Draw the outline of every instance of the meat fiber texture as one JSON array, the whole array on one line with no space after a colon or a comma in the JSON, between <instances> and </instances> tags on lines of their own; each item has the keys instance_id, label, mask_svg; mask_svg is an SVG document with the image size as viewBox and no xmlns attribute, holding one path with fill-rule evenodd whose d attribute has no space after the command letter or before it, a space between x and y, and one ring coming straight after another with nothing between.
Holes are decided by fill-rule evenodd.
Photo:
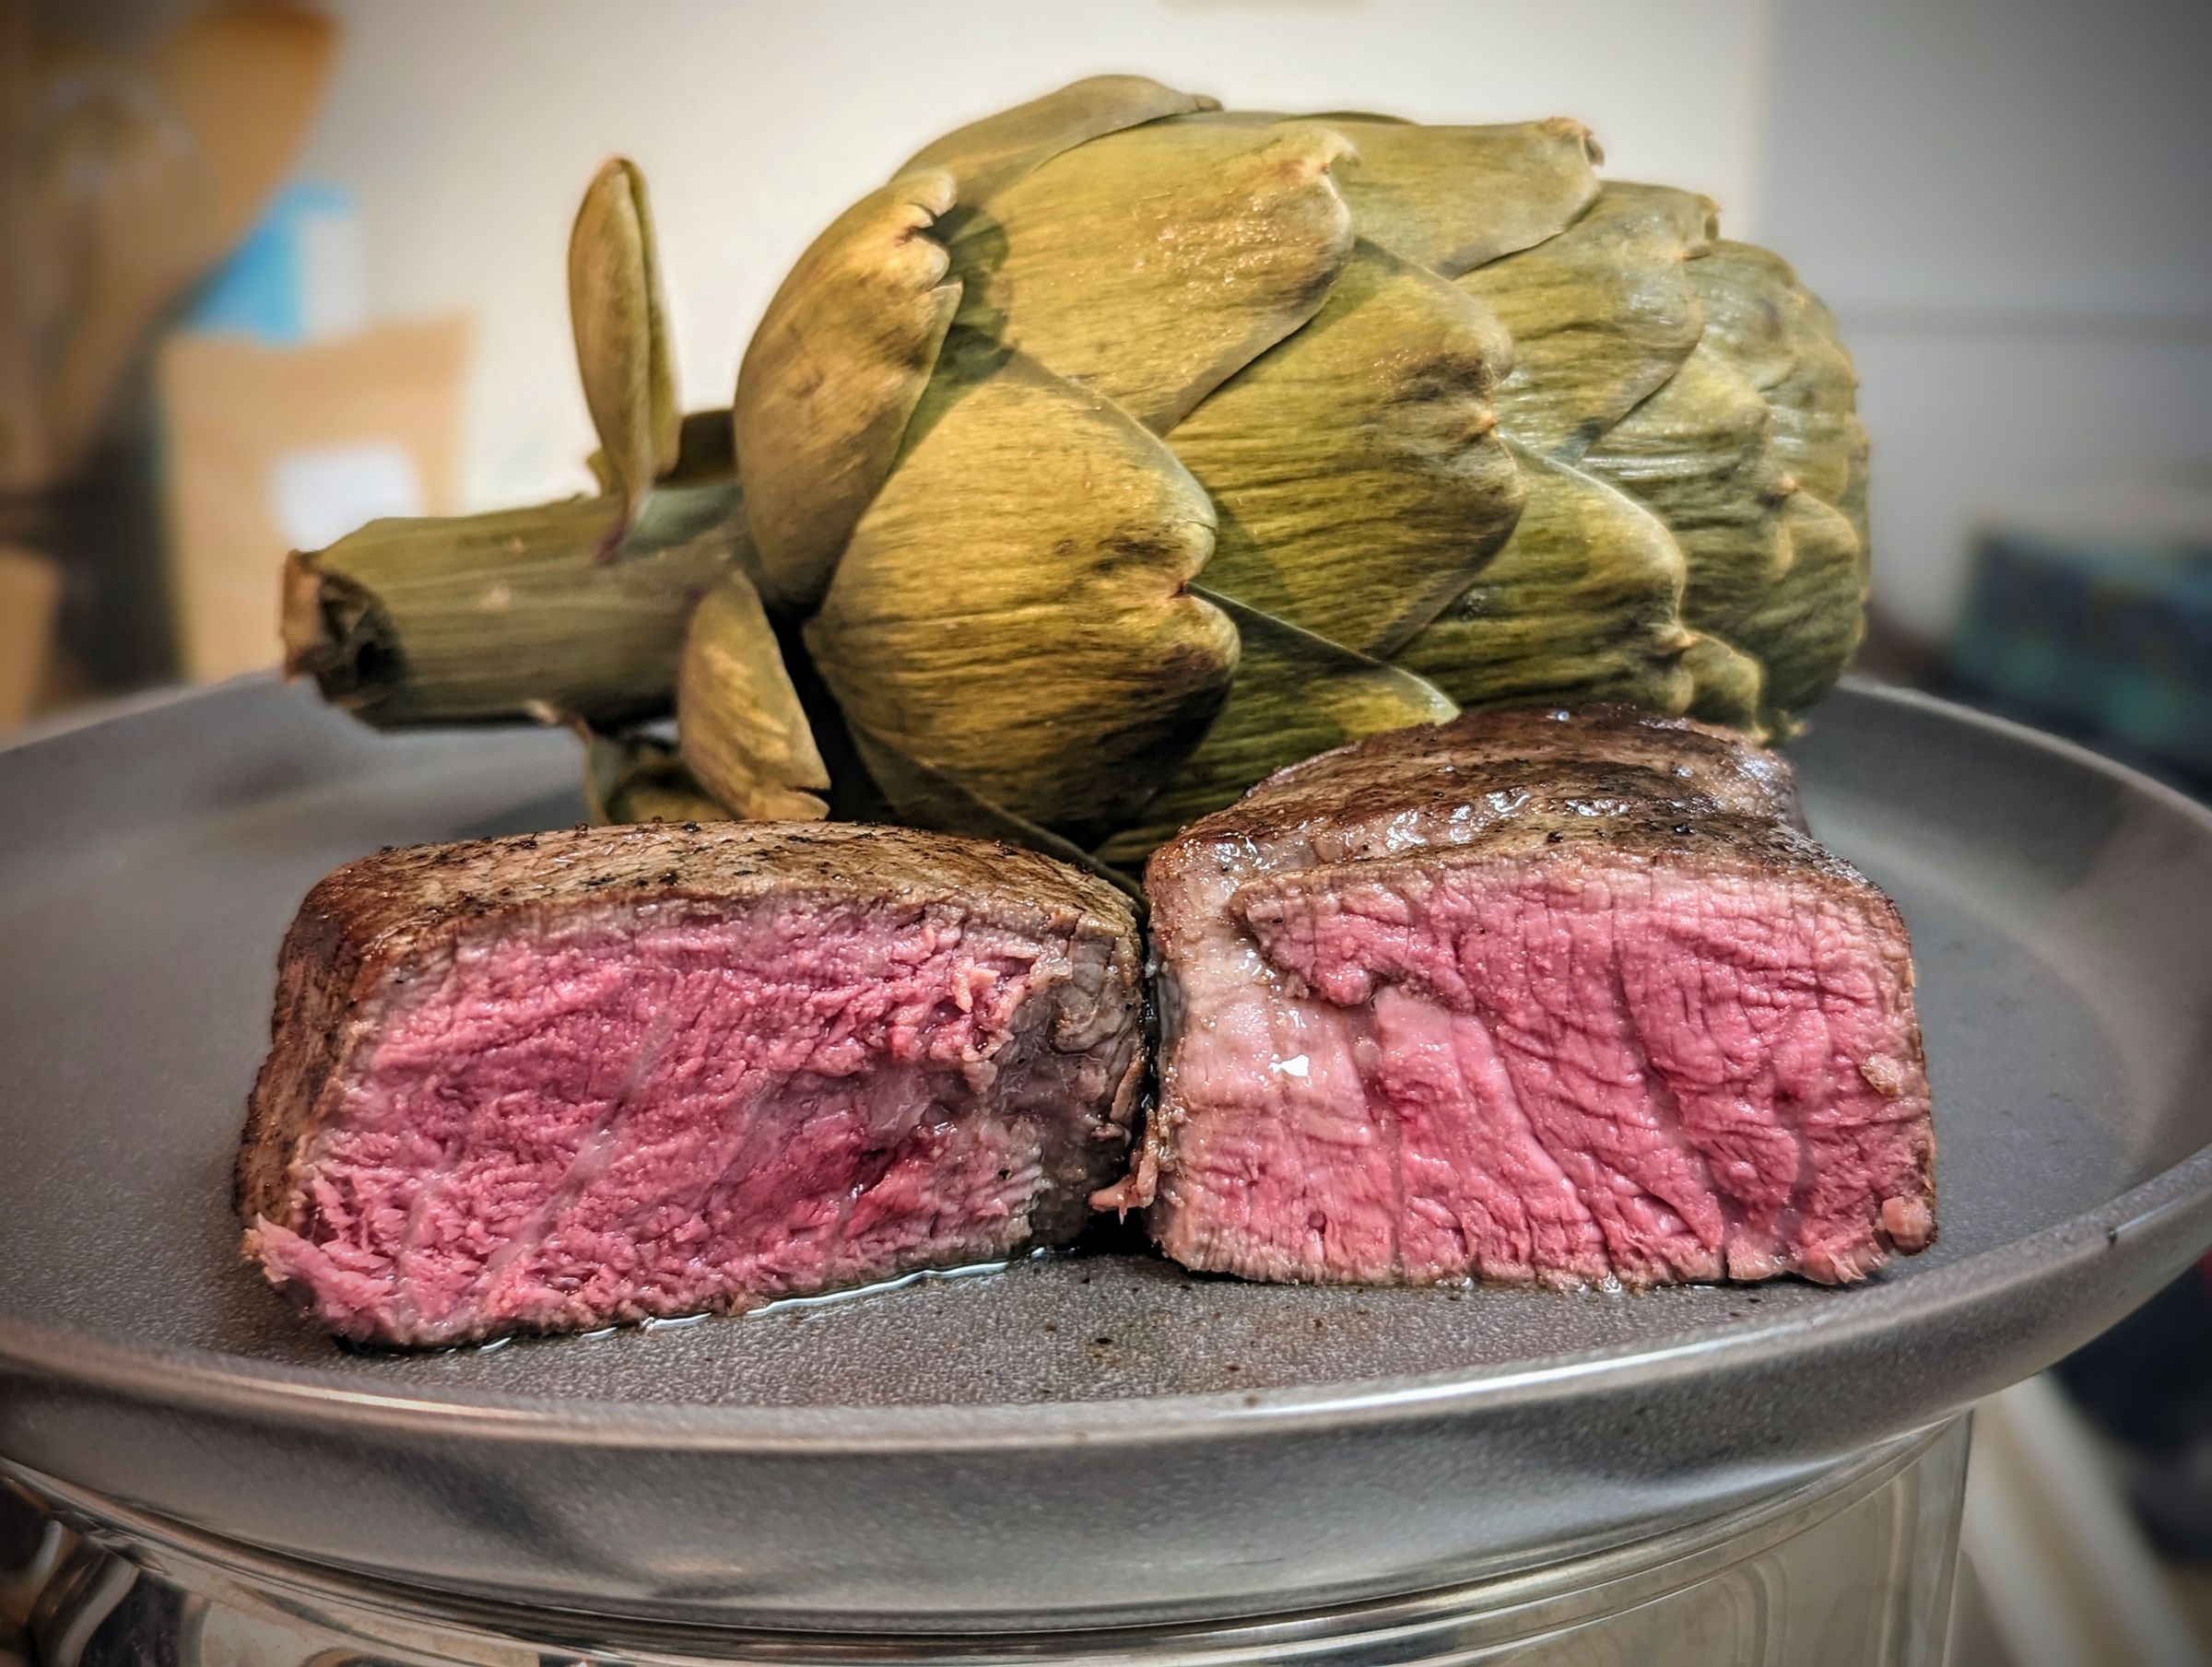
<instances>
[{"instance_id":1,"label":"meat fiber texture","mask_svg":"<svg viewBox=\"0 0 2212 1667\"><path fill-rule=\"evenodd\" d=\"M333 1333L376 1344L430 1345L750 1307L928 1268L991 1261L1076 1236L1095 1189L1126 1168L1132 1119L1145 1070L1139 940L1132 906L1109 886L1030 851L905 830L822 824L588 829L392 851L342 867L313 888L283 945L271 1051L253 1089L237 1179L246 1254Z\"/></svg>"},{"instance_id":2,"label":"meat fiber texture","mask_svg":"<svg viewBox=\"0 0 2212 1667\"><path fill-rule=\"evenodd\" d=\"M1787 766L1724 731L1615 708L1576 712L1488 712L1370 738L1283 770L1157 851L1147 867L1161 1029L1160 1095L1134 1174L1100 1202L1147 1210L1149 1231L1168 1255L1191 1267L1267 1280L1396 1284L1475 1280L1568 1285L1761 1279L1791 1271L1821 1282L1852 1282L1934 1240L1934 1139L1907 933L1890 900L1802 831Z\"/></svg>"}]
</instances>

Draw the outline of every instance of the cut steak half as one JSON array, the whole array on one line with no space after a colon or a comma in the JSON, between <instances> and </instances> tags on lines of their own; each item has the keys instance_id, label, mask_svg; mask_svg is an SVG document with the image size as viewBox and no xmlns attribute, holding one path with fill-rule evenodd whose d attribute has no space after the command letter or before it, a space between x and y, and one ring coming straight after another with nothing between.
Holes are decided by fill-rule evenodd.
<instances>
[{"instance_id":1,"label":"cut steak half","mask_svg":"<svg viewBox=\"0 0 2212 1667\"><path fill-rule=\"evenodd\" d=\"M1089 1192L1124 1168L1144 1069L1139 943L1132 906L1108 885L1029 851L905 830L826 824L600 828L392 851L342 867L312 890L282 949L272 1050L253 1090L237 1178L246 1253L332 1332L358 1340L418 1346L749 1307L778 1296L853 1285L923 1268L977 1262L1072 1239L1088 1219Z\"/></svg>"},{"instance_id":2,"label":"cut steak half","mask_svg":"<svg viewBox=\"0 0 2212 1667\"><path fill-rule=\"evenodd\" d=\"M1933 1135L1906 932L1891 902L1800 829L1787 766L1724 731L1612 708L1581 712L1490 712L1370 738L1282 771L1159 850L1147 867L1162 1032L1160 1096L1135 1173L1100 1203L1141 1206L1161 1249L1185 1265L1264 1279L1380 1283L1494 1280L1559 1285L1752 1279L1794 1271L1822 1282L1850 1281L1934 1239Z\"/></svg>"}]
</instances>

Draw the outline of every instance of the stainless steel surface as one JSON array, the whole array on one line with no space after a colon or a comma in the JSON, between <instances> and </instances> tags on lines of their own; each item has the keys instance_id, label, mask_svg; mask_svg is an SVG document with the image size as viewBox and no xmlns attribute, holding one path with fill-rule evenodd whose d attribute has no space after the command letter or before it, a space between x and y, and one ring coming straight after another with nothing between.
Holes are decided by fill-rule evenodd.
<instances>
[{"instance_id":1,"label":"stainless steel surface","mask_svg":"<svg viewBox=\"0 0 2212 1667\"><path fill-rule=\"evenodd\" d=\"M763 1317L431 1356L347 1355L330 1346L235 1262L226 1179L242 1098L264 1045L275 943L306 885L332 864L379 844L557 824L577 816L566 739L530 732L377 737L274 685L250 682L0 756L0 1454L102 1495L294 1555L464 1591L752 1625L914 1628L1158 1622L1439 1588L1736 1508L2039 1368L2140 1301L2212 1239L2212 816L2078 751L1922 699L1853 689L1828 702L1798 753L1816 828L1897 896L1915 934L1942 1150L1939 1247L1861 1289L1688 1289L1644 1296L1278 1289L1187 1277L1143 1255L1103 1253Z\"/></svg>"},{"instance_id":2,"label":"stainless steel surface","mask_svg":"<svg viewBox=\"0 0 2212 1667\"><path fill-rule=\"evenodd\" d=\"M1663 1667L1757 1662L1762 1667L1935 1667L1940 1659L1963 1492L1967 1428L1962 1422L1892 1443L1801 1486L1716 1520L1524 1574L1364 1607L1288 1614L1259 1622L1129 1631L933 1638L751 1634L676 1626L643 1626L463 1602L357 1580L182 1532L31 1477L13 1490L0 1475L0 1538L29 1545L42 1532L56 1548L44 1581L11 1578L0 1543L0 1626L23 1626L44 1647L41 1667L382 1667L387 1663L471 1663L485 1667L688 1667L712 1661L795 1667L915 1661L945 1667L1221 1667L1261 1662L1313 1667L1501 1663L1523 1667L1579 1667L1601 1661Z\"/></svg>"}]
</instances>

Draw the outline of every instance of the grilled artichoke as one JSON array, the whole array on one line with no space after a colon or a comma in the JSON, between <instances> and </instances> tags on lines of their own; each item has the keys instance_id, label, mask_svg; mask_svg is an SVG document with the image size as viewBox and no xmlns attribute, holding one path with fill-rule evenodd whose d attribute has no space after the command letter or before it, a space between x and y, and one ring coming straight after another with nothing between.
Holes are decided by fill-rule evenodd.
<instances>
[{"instance_id":1,"label":"grilled artichoke","mask_svg":"<svg viewBox=\"0 0 2212 1667\"><path fill-rule=\"evenodd\" d=\"M947 135L829 227L775 295L745 358L730 413L739 496L719 566L643 631L665 658L670 621L708 593L661 688L561 689L572 721L626 720L677 689L679 746L704 794L742 816L823 806L998 833L1123 866L1272 769L1355 735L1487 704L1616 699L1725 722L1774 740L1835 681L1859 640L1865 581L1865 440L1832 318L1775 255L1715 237L1715 206L1689 193L1597 180L1598 149L1574 122L1439 128L1360 113L1302 117L1238 112L1137 77L1090 79ZM694 416L678 442L641 186L626 169L613 192L625 260L579 242L577 295L615 322L579 318L576 335L603 440L612 572L666 490L697 501L716 464L689 442L724 414ZM340 661L318 566L373 592L349 540L295 569L295 659L319 671ZM599 804L661 802L624 792L601 742ZM406 628L384 619L384 664L405 667ZM334 679L372 718L357 664ZM673 760L641 742L640 765L664 781ZM362 630L363 595L347 593L347 628Z\"/></svg>"}]
</instances>

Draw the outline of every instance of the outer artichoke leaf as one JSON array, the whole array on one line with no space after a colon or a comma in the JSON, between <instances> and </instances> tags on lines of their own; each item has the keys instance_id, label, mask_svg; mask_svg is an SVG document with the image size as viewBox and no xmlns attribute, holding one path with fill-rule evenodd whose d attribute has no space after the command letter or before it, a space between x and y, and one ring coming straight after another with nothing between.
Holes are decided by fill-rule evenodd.
<instances>
[{"instance_id":1,"label":"outer artichoke leaf","mask_svg":"<svg viewBox=\"0 0 2212 1667\"><path fill-rule=\"evenodd\" d=\"M283 628L288 674L314 675L325 698L377 726L521 719L547 710L609 725L666 712L673 697L687 618L699 597L725 571L744 564L743 505L735 483L662 487L617 547L621 559L603 564L598 556L619 533L620 506L603 498L461 518L375 521L321 551L293 555L286 570Z\"/></svg>"},{"instance_id":2,"label":"outer artichoke leaf","mask_svg":"<svg viewBox=\"0 0 2212 1667\"><path fill-rule=\"evenodd\" d=\"M1854 415L1856 380L1850 360L1826 321L1826 311L1798 285L1794 272L1782 258L1756 246L1725 241L1716 243L1710 257L1691 264L1691 276L1706 303L1711 339L1774 406L1776 454L1802 487L1832 505L1843 499L1851 484L1855 449L1864 442Z\"/></svg>"},{"instance_id":3,"label":"outer artichoke leaf","mask_svg":"<svg viewBox=\"0 0 2212 1667\"><path fill-rule=\"evenodd\" d=\"M1318 316L1220 388L1170 435L1171 445L1214 498L1222 514L1217 551L1206 572L1206 586L1359 652L1387 658L1447 605L1508 538L1523 503L1520 473L1496 431L1490 394L1511 362L1512 345L1493 316L1442 278L1362 240Z\"/></svg>"},{"instance_id":4,"label":"outer artichoke leaf","mask_svg":"<svg viewBox=\"0 0 2212 1667\"><path fill-rule=\"evenodd\" d=\"M1349 147L1333 129L1311 123L1263 128L1171 121L1117 133L1059 155L998 194L986 210L959 215L947 226L954 269L965 286L959 321L1115 401L1155 433L1165 433L1211 391L1316 313L1350 254L1351 217L1332 179L1333 165Z\"/></svg>"},{"instance_id":5,"label":"outer artichoke leaf","mask_svg":"<svg viewBox=\"0 0 2212 1667\"><path fill-rule=\"evenodd\" d=\"M1688 708L1692 681L1681 660L1691 638L1679 618L1686 565L1673 536L1651 511L1589 474L1510 445L1526 482L1526 502L1512 536L1466 591L1394 657L1397 663L1424 676L1462 706L1623 699L1667 714Z\"/></svg>"},{"instance_id":6,"label":"outer artichoke leaf","mask_svg":"<svg viewBox=\"0 0 2212 1667\"><path fill-rule=\"evenodd\" d=\"M1673 532L1688 560L1684 616L1692 627L1722 631L1787 568L1791 554L1783 505L1794 488L1771 442L1775 420L1765 400L1712 345L1700 343L1673 378L1615 428L1583 458L1583 466L1652 508Z\"/></svg>"},{"instance_id":7,"label":"outer artichoke leaf","mask_svg":"<svg viewBox=\"0 0 2212 1667\"><path fill-rule=\"evenodd\" d=\"M1696 632L1683 661L1692 678L1694 688L1688 714L1704 721L1744 730L1763 740L1768 735L1761 717L1765 708L1763 666L1758 661L1720 638L1706 632Z\"/></svg>"},{"instance_id":8,"label":"outer artichoke leaf","mask_svg":"<svg viewBox=\"0 0 2212 1667\"><path fill-rule=\"evenodd\" d=\"M1848 497L1864 466L1865 436L1855 414L1856 376L1841 346L1810 335L1800 335L1798 361L1791 376L1766 392L1774 410L1776 453L1801 487L1830 504L1840 504Z\"/></svg>"},{"instance_id":9,"label":"outer artichoke leaf","mask_svg":"<svg viewBox=\"0 0 2212 1667\"><path fill-rule=\"evenodd\" d=\"M641 733L617 738L581 724L577 725L585 753L582 791L588 815L596 825L623 825L651 822L685 823L731 819L731 813L701 788L674 746L655 737Z\"/></svg>"},{"instance_id":10,"label":"outer artichoke leaf","mask_svg":"<svg viewBox=\"0 0 2212 1667\"><path fill-rule=\"evenodd\" d=\"M676 459L655 484L695 484L735 480L736 469L731 412L728 407L712 407L685 414L681 419ZM614 493L617 489L606 452L600 448L584 460L602 493Z\"/></svg>"},{"instance_id":11,"label":"outer artichoke leaf","mask_svg":"<svg viewBox=\"0 0 2212 1667\"><path fill-rule=\"evenodd\" d=\"M665 482L692 483L736 478L736 469L733 412L725 405L687 413L681 420L676 461L663 477Z\"/></svg>"},{"instance_id":12,"label":"outer artichoke leaf","mask_svg":"<svg viewBox=\"0 0 2212 1667\"><path fill-rule=\"evenodd\" d=\"M945 772L917 761L855 726L850 732L862 762L903 822L939 832L997 839L1042 852L1102 877L1141 901L1143 893L1131 878L1068 839L996 804Z\"/></svg>"},{"instance_id":13,"label":"outer artichoke leaf","mask_svg":"<svg viewBox=\"0 0 2212 1667\"><path fill-rule=\"evenodd\" d=\"M1808 289L1804 289L1808 303L1807 313L1815 327L1831 340L1840 340L1841 325L1831 309L1816 294ZM1778 261L1782 258L1778 255L1771 257Z\"/></svg>"},{"instance_id":14,"label":"outer artichoke leaf","mask_svg":"<svg viewBox=\"0 0 2212 1667\"><path fill-rule=\"evenodd\" d=\"M1665 188L1608 182L1582 217L1552 240L1462 275L1457 286L1494 309L1514 339L1516 370L1497 394L1504 432L1536 452L1553 453L1571 463L1670 378L1696 346L1703 328L1703 310L1685 268L1710 245L1714 206L1701 196Z\"/></svg>"},{"instance_id":15,"label":"outer artichoke leaf","mask_svg":"<svg viewBox=\"0 0 2212 1667\"><path fill-rule=\"evenodd\" d=\"M1564 118L1502 125L1432 126L1360 116L1316 117L1338 128L1357 147L1359 161L1342 170L1337 179L1360 237L1449 277L1544 242L1569 229L1599 194L1594 165L1597 153L1586 126Z\"/></svg>"},{"instance_id":16,"label":"outer artichoke leaf","mask_svg":"<svg viewBox=\"0 0 2212 1667\"><path fill-rule=\"evenodd\" d=\"M830 781L758 593L746 577L731 571L702 597L691 616L681 657L677 690L678 736L684 760L706 792L743 819L810 820L825 817Z\"/></svg>"},{"instance_id":17,"label":"outer artichoke leaf","mask_svg":"<svg viewBox=\"0 0 2212 1667\"><path fill-rule=\"evenodd\" d=\"M1806 302L1801 322L1807 335L1801 338L1801 350L1812 357L1828 348L1840 357L1841 372L1848 381L1841 427L1848 475L1841 493L1830 500L1852 523L1860 540L1862 585L1867 575L1867 559L1870 547L1866 503L1870 445L1868 435L1855 410L1856 373L1840 338L1836 317L1817 294L1801 287L1798 291ZM1823 384L1823 394L1832 399L1832 381Z\"/></svg>"},{"instance_id":18,"label":"outer artichoke leaf","mask_svg":"<svg viewBox=\"0 0 2212 1667\"><path fill-rule=\"evenodd\" d=\"M1251 785L1273 770L1364 734L1454 717L1458 709L1440 689L1406 670L1359 654L1232 598L1199 590L1234 621L1242 643L1241 659L1226 703L1194 751L1132 825L1117 831L1099 852L1108 862L1134 869L1159 844L1198 817L1235 801Z\"/></svg>"},{"instance_id":19,"label":"outer artichoke leaf","mask_svg":"<svg viewBox=\"0 0 2212 1667\"><path fill-rule=\"evenodd\" d=\"M572 332L586 403L601 443L609 490L622 504L625 529L655 481L674 469L678 455L681 417L677 399L662 281L645 181L634 164L618 157L604 164L587 190L572 228L569 254L569 280Z\"/></svg>"},{"instance_id":20,"label":"outer artichoke leaf","mask_svg":"<svg viewBox=\"0 0 2212 1667\"><path fill-rule=\"evenodd\" d=\"M1792 326L1792 313L1803 311L1805 300L1785 264L1761 248L1727 240L1717 240L1706 255L1691 263L1688 274L1705 308L1707 340L1756 388L1765 393L1784 381L1796 368L1798 348Z\"/></svg>"},{"instance_id":21,"label":"outer artichoke leaf","mask_svg":"<svg viewBox=\"0 0 2212 1667\"><path fill-rule=\"evenodd\" d=\"M930 377L958 305L960 286L947 280L947 252L926 231L956 201L952 176L937 170L904 176L853 205L809 247L775 294L745 354L734 403L735 443L768 602L800 609L819 600L850 534L889 471L912 414Z\"/></svg>"},{"instance_id":22,"label":"outer artichoke leaf","mask_svg":"<svg viewBox=\"0 0 2212 1667\"><path fill-rule=\"evenodd\" d=\"M1218 108L1217 100L1181 92L1140 76L1100 76L1079 80L1033 100L994 114L946 135L913 155L900 172L941 169L956 178L961 202L979 206L1053 158L1099 137L1162 118Z\"/></svg>"},{"instance_id":23,"label":"outer artichoke leaf","mask_svg":"<svg viewBox=\"0 0 2212 1667\"><path fill-rule=\"evenodd\" d=\"M1867 507L1870 442L1865 427L1854 413L1845 419L1844 427L1850 471L1843 491L1834 504L1852 524L1860 543L1860 571L1863 594L1870 578L1870 530Z\"/></svg>"},{"instance_id":24,"label":"outer artichoke leaf","mask_svg":"<svg viewBox=\"0 0 2212 1667\"><path fill-rule=\"evenodd\" d=\"M1224 696L1236 663L1236 630L1220 612L1184 591L1214 546L1214 506L1170 451L1112 404L967 331L955 331L897 467L859 525L805 640L818 670L853 727L1018 816L1063 830L1114 822L1148 798L1198 738Z\"/></svg>"},{"instance_id":25,"label":"outer artichoke leaf","mask_svg":"<svg viewBox=\"0 0 2212 1667\"><path fill-rule=\"evenodd\" d=\"M1801 328L1801 351L1814 357L1832 348L1848 382L1842 416L1842 450L1848 472L1841 492L1830 500L1858 534L1858 569L1864 581L1867 567L1867 425L1858 419L1858 374L1837 330L1836 316L1815 293L1802 287L1797 288L1806 302L1797 322ZM1823 393L1834 396L1834 382L1823 382ZM1776 265L1783 265L1780 256L1769 254Z\"/></svg>"},{"instance_id":26,"label":"outer artichoke leaf","mask_svg":"<svg viewBox=\"0 0 2212 1667\"><path fill-rule=\"evenodd\" d=\"M1764 663L1763 722L1770 733L1787 734L1794 727L1785 714L1812 705L1828 693L1849 664L1865 634L1859 539L1844 514L1802 492L1790 499L1785 510L1794 550L1790 568L1735 622L1728 640Z\"/></svg>"}]
</instances>

